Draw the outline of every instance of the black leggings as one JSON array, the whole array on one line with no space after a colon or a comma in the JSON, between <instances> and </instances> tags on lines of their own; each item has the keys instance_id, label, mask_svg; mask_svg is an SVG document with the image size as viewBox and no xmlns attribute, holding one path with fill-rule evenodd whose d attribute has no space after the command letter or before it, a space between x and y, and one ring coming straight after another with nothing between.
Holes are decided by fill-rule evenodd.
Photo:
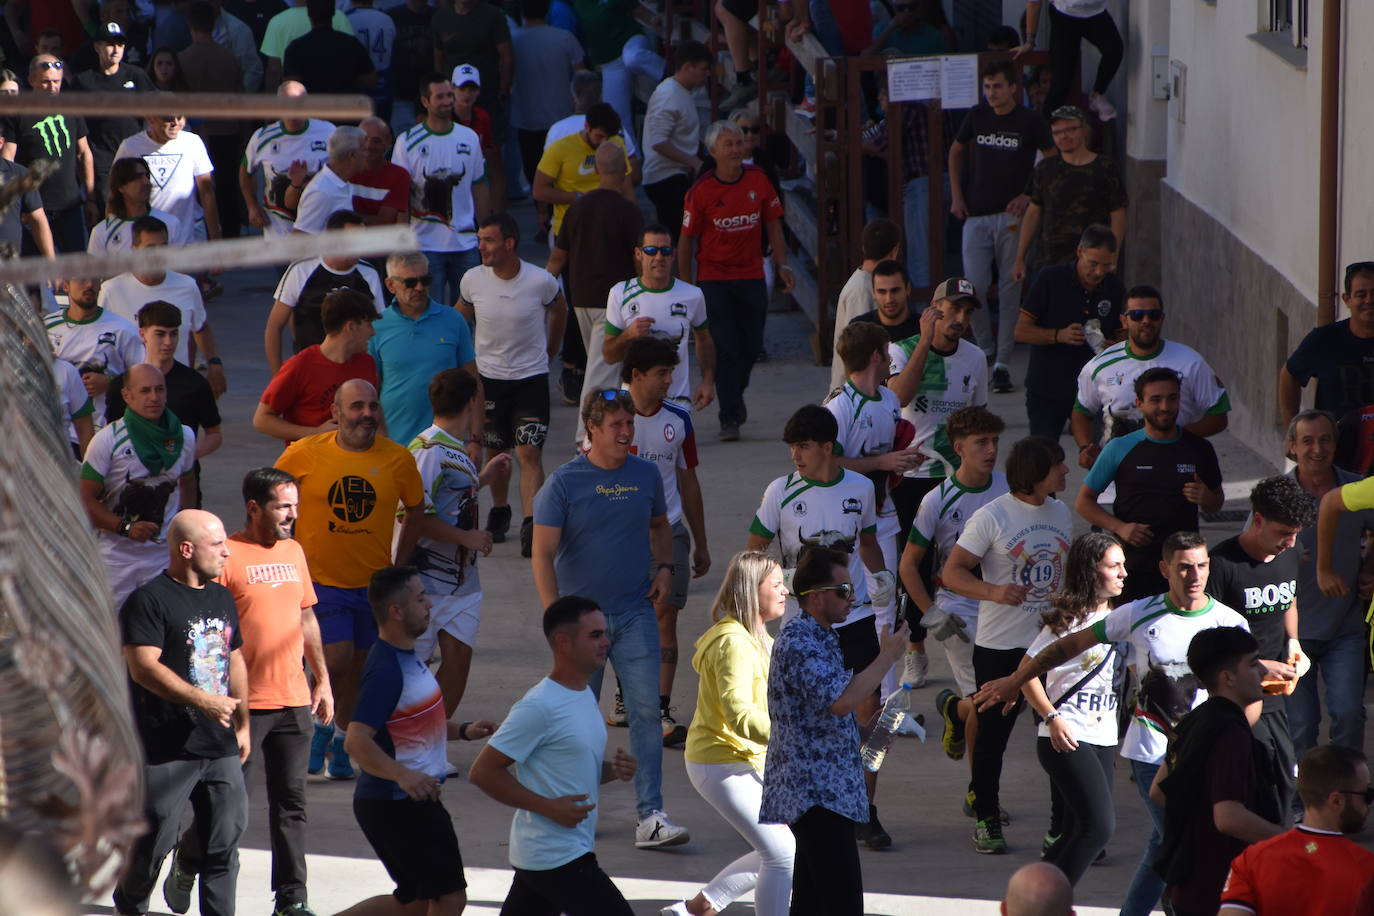
<instances>
[{"instance_id":1,"label":"black leggings","mask_svg":"<svg viewBox=\"0 0 1374 916\"><path fill-rule=\"evenodd\" d=\"M1110 839L1114 831L1115 819L1111 787L1116 746L1101 746L1080 742L1076 750L1062 753L1054 750L1048 737L1040 737L1037 742L1037 756L1063 806L1060 838L1050 849L1044 859L1060 867L1072 884L1076 884Z\"/></svg>"},{"instance_id":2,"label":"black leggings","mask_svg":"<svg viewBox=\"0 0 1374 916\"><path fill-rule=\"evenodd\" d=\"M970 789L975 793L974 809L978 820L990 820L998 817L1000 776L1002 771L1003 757L1011 732L1024 705L1024 698L1018 697L1013 712L1004 716L1002 703L977 713L977 739L973 748ZM974 645L973 662L976 684L980 687L987 682L1009 675L1015 671L1026 654L1024 649L997 650Z\"/></svg>"},{"instance_id":3,"label":"black leggings","mask_svg":"<svg viewBox=\"0 0 1374 916\"><path fill-rule=\"evenodd\" d=\"M516 868L510 890L500 910L501 916L557 916L561 913L567 916L633 916L633 911L619 890L598 864L594 853L588 853L564 865L550 870L534 871Z\"/></svg>"},{"instance_id":4,"label":"black leggings","mask_svg":"<svg viewBox=\"0 0 1374 916\"><path fill-rule=\"evenodd\" d=\"M812 807L790 826L796 841L793 875L793 889L789 916L862 916L864 911L861 869L855 833L855 822L825 808Z\"/></svg>"},{"instance_id":5,"label":"black leggings","mask_svg":"<svg viewBox=\"0 0 1374 916\"><path fill-rule=\"evenodd\" d=\"M1052 73L1051 87L1046 97L1044 112L1046 118L1068 99L1081 60L1080 49L1081 41L1086 40L1099 50L1101 56L1093 91L1100 94L1105 93L1122 62L1124 53L1123 40L1109 12L1105 11L1088 18L1073 17L1059 12L1051 4L1049 8L1050 34L1049 56Z\"/></svg>"}]
</instances>

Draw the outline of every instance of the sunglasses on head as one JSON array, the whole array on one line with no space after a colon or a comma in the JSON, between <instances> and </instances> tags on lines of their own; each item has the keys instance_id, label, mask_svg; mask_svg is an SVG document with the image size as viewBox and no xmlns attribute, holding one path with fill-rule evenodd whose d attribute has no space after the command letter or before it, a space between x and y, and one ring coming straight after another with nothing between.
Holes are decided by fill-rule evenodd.
<instances>
[{"instance_id":1,"label":"sunglasses on head","mask_svg":"<svg viewBox=\"0 0 1374 916\"><path fill-rule=\"evenodd\" d=\"M838 583L840 584L818 587L806 590L799 593L802 596L820 592L834 591L841 599L848 601L852 599L855 593L853 583Z\"/></svg>"},{"instance_id":2,"label":"sunglasses on head","mask_svg":"<svg viewBox=\"0 0 1374 916\"><path fill-rule=\"evenodd\" d=\"M1162 309L1132 309L1125 312L1126 317L1133 321L1139 321L1148 320L1157 321L1161 319L1163 315Z\"/></svg>"},{"instance_id":3,"label":"sunglasses on head","mask_svg":"<svg viewBox=\"0 0 1374 916\"><path fill-rule=\"evenodd\" d=\"M38 69L62 70L64 69L64 65L62 61L46 61L38 64Z\"/></svg>"},{"instance_id":4,"label":"sunglasses on head","mask_svg":"<svg viewBox=\"0 0 1374 916\"><path fill-rule=\"evenodd\" d=\"M1374 805L1374 785L1361 790L1338 790L1343 794L1359 796L1363 797L1367 805Z\"/></svg>"},{"instance_id":5,"label":"sunglasses on head","mask_svg":"<svg viewBox=\"0 0 1374 916\"><path fill-rule=\"evenodd\" d=\"M412 289L418 286L428 287L432 285L433 277L429 273L418 277L394 278L408 289Z\"/></svg>"},{"instance_id":6,"label":"sunglasses on head","mask_svg":"<svg viewBox=\"0 0 1374 916\"><path fill-rule=\"evenodd\" d=\"M613 402L617 403L621 402L633 406L629 393L620 389L606 389L600 392L600 398L608 402Z\"/></svg>"},{"instance_id":7,"label":"sunglasses on head","mask_svg":"<svg viewBox=\"0 0 1374 916\"><path fill-rule=\"evenodd\" d=\"M646 256L652 257L660 255L666 256L670 256L675 249L673 245L645 245L639 248Z\"/></svg>"}]
</instances>

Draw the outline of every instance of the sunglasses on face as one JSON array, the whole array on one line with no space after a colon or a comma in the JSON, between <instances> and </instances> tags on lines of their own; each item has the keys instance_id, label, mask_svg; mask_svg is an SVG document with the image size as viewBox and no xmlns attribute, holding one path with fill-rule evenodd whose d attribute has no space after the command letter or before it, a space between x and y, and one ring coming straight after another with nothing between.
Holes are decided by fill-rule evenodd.
<instances>
[{"instance_id":1,"label":"sunglasses on face","mask_svg":"<svg viewBox=\"0 0 1374 916\"><path fill-rule=\"evenodd\" d=\"M1363 797L1367 805L1374 805L1374 785L1361 790L1340 790L1342 794L1353 795Z\"/></svg>"},{"instance_id":2,"label":"sunglasses on face","mask_svg":"<svg viewBox=\"0 0 1374 916\"><path fill-rule=\"evenodd\" d=\"M674 246L670 245L661 245L657 246L651 245L646 246L640 246L640 250L647 256L652 257L660 255L669 256L674 252Z\"/></svg>"},{"instance_id":3,"label":"sunglasses on face","mask_svg":"<svg viewBox=\"0 0 1374 916\"><path fill-rule=\"evenodd\" d=\"M1160 309L1132 309L1125 312L1126 317L1133 321L1141 321L1146 320L1157 321L1161 319L1164 312Z\"/></svg>"},{"instance_id":4,"label":"sunglasses on face","mask_svg":"<svg viewBox=\"0 0 1374 916\"><path fill-rule=\"evenodd\" d=\"M798 593L802 596L820 592L834 591L841 599L848 601L852 600L855 592L852 583L838 583L840 584L813 588Z\"/></svg>"},{"instance_id":5,"label":"sunglasses on face","mask_svg":"<svg viewBox=\"0 0 1374 916\"><path fill-rule=\"evenodd\" d=\"M750 126L740 125L740 130L746 134L757 134L760 132L760 128L756 126Z\"/></svg>"},{"instance_id":6,"label":"sunglasses on face","mask_svg":"<svg viewBox=\"0 0 1374 916\"><path fill-rule=\"evenodd\" d=\"M413 289L417 286L428 287L432 285L433 276L429 274L417 277L399 278L394 278L403 285L406 289Z\"/></svg>"}]
</instances>

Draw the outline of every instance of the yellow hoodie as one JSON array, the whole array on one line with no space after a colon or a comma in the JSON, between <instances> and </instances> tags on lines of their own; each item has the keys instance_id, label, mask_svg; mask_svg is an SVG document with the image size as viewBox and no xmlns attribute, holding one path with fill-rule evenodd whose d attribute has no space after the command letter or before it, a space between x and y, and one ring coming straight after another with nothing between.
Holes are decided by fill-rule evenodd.
<instances>
[{"instance_id":1,"label":"yellow hoodie","mask_svg":"<svg viewBox=\"0 0 1374 916\"><path fill-rule=\"evenodd\" d=\"M692 664L700 677L696 709L688 733L684 756L688 761L701 764L749 763L759 774L763 772L766 748L770 732L767 693L769 654L740 622L729 616L713 624L696 642Z\"/></svg>"}]
</instances>

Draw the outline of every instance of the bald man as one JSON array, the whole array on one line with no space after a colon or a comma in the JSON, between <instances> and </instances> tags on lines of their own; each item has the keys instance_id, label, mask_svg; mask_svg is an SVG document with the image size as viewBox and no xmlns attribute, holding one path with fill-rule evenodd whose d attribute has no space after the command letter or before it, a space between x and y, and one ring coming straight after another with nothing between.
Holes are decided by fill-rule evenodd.
<instances>
[{"instance_id":1,"label":"bald man","mask_svg":"<svg viewBox=\"0 0 1374 916\"><path fill-rule=\"evenodd\" d=\"M1001 908L1002 916L1072 916L1075 912L1072 905L1072 887L1063 872L1052 863L1036 862L1024 866L1017 870L1010 879Z\"/></svg>"},{"instance_id":2,"label":"bald man","mask_svg":"<svg viewBox=\"0 0 1374 916\"><path fill-rule=\"evenodd\" d=\"M249 139L239 169L239 187L247 208L250 224L275 235L286 235L292 231L301 194L311 177L323 167L328 159L327 143L336 126L328 121L300 118L285 118L257 129ZM306 95L306 87L298 81L288 80L279 85L277 95L284 98L294 98ZM256 173L261 168L263 191L259 194Z\"/></svg>"},{"instance_id":3,"label":"bald man","mask_svg":"<svg viewBox=\"0 0 1374 916\"><path fill-rule=\"evenodd\" d=\"M601 333L607 306L607 296L612 287L638 275L634 253L644 220L637 204L626 198L625 152L617 143L600 143L595 152L598 187L581 195L566 211L545 269L557 277L571 261L578 266L564 278L571 315L565 326L560 387L566 404L577 405L588 367L605 372L600 355Z\"/></svg>"},{"instance_id":4,"label":"bald man","mask_svg":"<svg viewBox=\"0 0 1374 916\"><path fill-rule=\"evenodd\" d=\"M127 408L123 417L104 426L89 443L80 472L82 502L97 533L98 543L106 566L115 607L119 607L136 587L155 576L164 567L168 523L183 505L195 504L195 480L192 472L196 450L195 433L166 408L166 381L158 367L141 362L126 371L121 392Z\"/></svg>"},{"instance_id":5,"label":"bald man","mask_svg":"<svg viewBox=\"0 0 1374 916\"><path fill-rule=\"evenodd\" d=\"M236 607L229 590L216 582L230 553L221 520L209 512L191 509L175 514L166 530L165 571L135 589L119 610L124 659L130 675L133 713L144 750L145 818L148 828L133 846L125 872L113 892L115 913L146 913L162 862L177 840L181 817L194 791L197 795L197 816L205 832L205 858L201 874L200 913L210 916L234 916L237 869L236 849L247 822L247 799L241 766L250 752L246 672ZM163 895L174 883L169 875Z\"/></svg>"},{"instance_id":6,"label":"bald man","mask_svg":"<svg viewBox=\"0 0 1374 916\"><path fill-rule=\"evenodd\" d=\"M382 413L377 389L366 380L347 380L336 393L330 415L339 428L297 440L278 459L275 466L298 478L299 497L296 537L305 553L318 603L314 606L335 701L335 726L316 725L307 769L313 774L322 771L328 754L330 778L349 779L355 775L342 741L352 714L363 664L379 633L366 594L372 572L408 560L417 542L424 495L422 481L414 459L404 447L378 434ZM398 506L405 510L394 554L392 549Z\"/></svg>"},{"instance_id":7,"label":"bald man","mask_svg":"<svg viewBox=\"0 0 1374 916\"><path fill-rule=\"evenodd\" d=\"M373 116L363 120L359 125L364 134L362 170L349 179L353 189L353 210L361 214L366 225L404 224L409 221L410 172L390 162L387 157L393 138L389 126L380 118Z\"/></svg>"}]
</instances>

